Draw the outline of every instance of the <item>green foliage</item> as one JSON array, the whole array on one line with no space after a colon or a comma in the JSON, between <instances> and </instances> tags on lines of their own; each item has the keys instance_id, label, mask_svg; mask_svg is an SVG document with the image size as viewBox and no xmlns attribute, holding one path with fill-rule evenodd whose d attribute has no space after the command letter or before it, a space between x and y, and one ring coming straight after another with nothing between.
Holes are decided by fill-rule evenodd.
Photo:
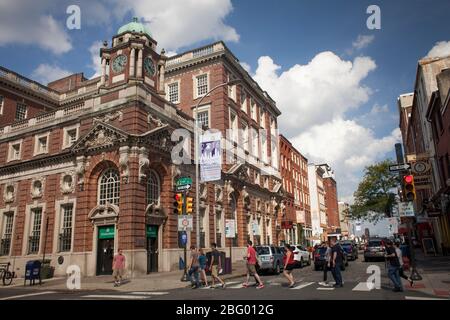
<instances>
[{"instance_id":1,"label":"green foliage","mask_svg":"<svg viewBox=\"0 0 450 320\"><path fill-rule=\"evenodd\" d=\"M369 166L365 168L364 176L357 189L354 194L355 199L354 204L350 207L349 218L354 219L358 219L377 220L390 215L395 199L396 188L401 185L397 174L389 172L389 166L393 164L392 160L385 160Z\"/></svg>"}]
</instances>

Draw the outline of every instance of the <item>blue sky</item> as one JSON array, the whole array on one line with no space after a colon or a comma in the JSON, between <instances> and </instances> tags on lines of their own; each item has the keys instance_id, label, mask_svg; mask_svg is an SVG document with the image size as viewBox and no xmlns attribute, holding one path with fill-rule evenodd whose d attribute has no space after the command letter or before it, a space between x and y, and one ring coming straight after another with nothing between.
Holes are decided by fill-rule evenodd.
<instances>
[{"instance_id":1,"label":"blue sky","mask_svg":"<svg viewBox=\"0 0 450 320\"><path fill-rule=\"evenodd\" d=\"M368 1L354 0L327 1L212 0L208 1L184 0L133 0L61 1L42 0L30 6L27 0L5 0L0 5L0 64L24 75L44 82L72 72L84 72L88 78L98 72L97 54L100 40L110 40L118 28L136 15L147 23L155 39L169 51L179 52L217 40L223 39L241 62L250 68L250 72L260 84L276 101L283 114L279 120L280 131L292 139L296 147L312 161L328 161L335 168L340 199L350 200L365 166L386 157L393 157L394 144L399 138L396 102L398 94L412 91L418 58L424 57L440 41L439 52L450 53L450 27L448 23L449 1L443 0ZM73 3L81 8L81 30L67 30L66 25L66 8ZM381 10L381 30L368 30L366 26L367 6L377 4Z\"/></svg>"}]
</instances>

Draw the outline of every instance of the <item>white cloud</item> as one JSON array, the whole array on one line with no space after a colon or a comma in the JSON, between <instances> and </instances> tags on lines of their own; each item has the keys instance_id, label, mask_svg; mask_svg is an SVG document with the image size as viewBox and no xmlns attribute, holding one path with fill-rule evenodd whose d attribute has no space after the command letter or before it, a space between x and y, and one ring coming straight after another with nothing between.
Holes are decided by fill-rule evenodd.
<instances>
[{"instance_id":1,"label":"white cloud","mask_svg":"<svg viewBox=\"0 0 450 320\"><path fill-rule=\"evenodd\" d=\"M31 7L29 2L24 0L4 0L0 2L0 46L15 43L30 45L37 45L43 49L48 50L56 54L60 54L68 52L72 47L69 37L65 30L65 22L56 21L53 16L48 14L46 9L52 4L47 0L35 1Z\"/></svg>"},{"instance_id":2,"label":"white cloud","mask_svg":"<svg viewBox=\"0 0 450 320\"><path fill-rule=\"evenodd\" d=\"M370 114L374 115L377 114L381 113L385 113L389 112L389 109L387 104L386 104L382 106L375 104L372 108L370 112Z\"/></svg>"},{"instance_id":3,"label":"white cloud","mask_svg":"<svg viewBox=\"0 0 450 320\"><path fill-rule=\"evenodd\" d=\"M428 53L426 57L442 57L450 55L450 41L439 41L441 42L437 42L434 46Z\"/></svg>"},{"instance_id":4,"label":"white cloud","mask_svg":"<svg viewBox=\"0 0 450 320\"><path fill-rule=\"evenodd\" d=\"M358 50L359 50L363 49L367 47L372 43L375 38L375 36L373 35L358 35L357 39L352 43L352 48Z\"/></svg>"},{"instance_id":5,"label":"white cloud","mask_svg":"<svg viewBox=\"0 0 450 320\"><path fill-rule=\"evenodd\" d=\"M239 36L236 30L225 23L225 18L230 14L233 9L231 0L154 0L150 1L146 0L115 0L114 8L116 16L123 18L129 12L143 19L147 24L159 46L168 50L174 50L209 39L231 41L235 42L239 41Z\"/></svg>"},{"instance_id":6,"label":"white cloud","mask_svg":"<svg viewBox=\"0 0 450 320\"><path fill-rule=\"evenodd\" d=\"M275 64L271 58L266 55L258 59L258 66L254 78L277 102L278 107L283 111L279 121L280 125L288 136L293 136L305 130L311 126L328 122L349 110L357 108L369 100L371 89L361 83L376 66L375 62L368 57L356 57L353 62L341 60L338 56L331 52L323 52L318 54L306 65L295 65L288 70L278 74L281 67Z\"/></svg>"},{"instance_id":7,"label":"white cloud","mask_svg":"<svg viewBox=\"0 0 450 320\"><path fill-rule=\"evenodd\" d=\"M91 58L91 62L89 65L90 68L94 70L94 74L90 77L91 79L97 77L101 75L101 63L100 50L103 46L103 43L100 41L96 41L90 46L89 50ZM108 72L108 70L110 69L106 68Z\"/></svg>"},{"instance_id":8,"label":"white cloud","mask_svg":"<svg viewBox=\"0 0 450 320\"><path fill-rule=\"evenodd\" d=\"M32 72L31 77L35 80L43 84L47 84L55 80L63 78L72 74L74 73L70 71L63 69L55 65L43 64L41 64Z\"/></svg>"}]
</instances>

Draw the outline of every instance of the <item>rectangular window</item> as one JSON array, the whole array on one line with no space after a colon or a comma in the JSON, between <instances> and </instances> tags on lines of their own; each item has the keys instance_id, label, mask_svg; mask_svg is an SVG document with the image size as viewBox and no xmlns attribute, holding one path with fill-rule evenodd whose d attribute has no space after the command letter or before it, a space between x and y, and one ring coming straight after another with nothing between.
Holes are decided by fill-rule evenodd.
<instances>
[{"instance_id":1,"label":"rectangular window","mask_svg":"<svg viewBox=\"0 0 450 320\"><path fill-rule=\"evenodd\" d=\"M198 112L197 118L200 126L209 128L209 111L200 111L202 112Z\"/></svg>"},{"instance_id":2,"label":"rectangular window","mask_svg":"<svg viewBox=\"0 0 450 320\"><path fill-rule=\"evenodd\" d=\"M3 113L4 101L4 97L2 96L0 96L0 115L4 114Z\"/></svg>"},{"instance_id":3,"label":"rectangular window","mask_svg":"<svg viewBox=\"0 0 450 320\"><path fill-rule=\"evenodd\" d=\"M37 153L47 153L47 136L42 136L44 137L39 137L37 143Z\"/></svg>"},{"instance_id":4,"label":"rectangular window","mask_svg":"<svg viewBox=\"0 0 450 320\"><path fill-rule=\"evenodd\" d=\"M9 156L9 161L18 160L20 160L21 156L21 143L14 143L10 145Z\"/></svg>"},{"instance_id":5,"label":"rectangular window","mask_svg":"<svg viewBox=\"0 0 450 320\"><path fill-rule=\"evenodd\" d=\"M202 74L204 75L197 76L196 79L197 97L200 97L205 95L208 91L208 75L206 74Z\"/></svg>"},{"instance_id":6,"label":"rectangular window","mask_svg":"<svg viewBox=\"0 0 450 320\"><path fill-rule=\"evenodd\" d=\"M248 125L245 123L243 123L242 126L243 130L242 145L244 149L248 151L249 141L249 134Z\"/></svg>"},{"instance_id":7,"label":"rectangular window","mask_svg":"<svg viewBox=\"0 0 450 320\"><path fill-rule=\"evenodd\" d=\"M257 112L256 108L257 109L255 101L252 98L251 101L251 107L250 105L251 118L256 121L257 121Z\"/></svg>"},{"instance_id":8,"label":"rectangular window","mask_svg":"<svg viewBox=\"0 0 450 320\"><path fill-rule=\"evenodd\" d=\"M0 255L9 255L10 253L12 235L13 229L13 225L14 217L13 212L6 212L8 213L4 213L3 221L4 221L2 228L2 236L0 246Z\"/></svg>"},{"instance_id":9,"label":"rectangular window","mask_svg":"<svg viewBox=\"0 0 450 320\"><path fill-rule=\"evenodd\" d=\"M79 130L79 126L78 125L74 126L62 129L64 130L63 139L63 149L71 146L78 140Z\"/></svg>"},{"instance_id":10,"label":"rectangular window","mask_svg":"<svg viewBox=\"0 0 450 320\"><path fill-rule=\"evenodd\" d=\"M269 178L268 177L264 177L264 186L265 188L269 188Z\"/></svg>"},{"instance_id":11,"label":"rectangular window","mask_svg":"<svg viewBox=\"0 0 450 320\"><path fill-rule=\"evenodd\" d=\"M230 98L234 101L236 102L236 85L231 85L233 86L228 86L228 94L229 98ZM228 76L228 82L233 80L233 76L232 78L229 74Z\"/></svg>"},{"instance_id":12,"label":"rectangular window","mask_svg":"<svg viewBox=\"0 0 450 320\"><path fill-rule=\"evenodd\" d=\"M259 158L259 135L257 130L253 128L252 129L252 153L255 157Z\"/></svg>"},{"instance_id":13,"label":"rectangular window","mask_svg":"<svg viewBox=\"0 0 450 320\"><path fill-rule=\"evenodd\" d=\"M241 106L241 110L245 112L246 114L247 112L247 96L245 91L242 87L241 91L240 100Z\"/></svg>"},{"instance_id":14,"label":"rectangular window","mask_svg":"<svg viewBox=\"0 0 450 320\"><path fill-rule=\"evenodd\" d=\"M27 113L27 107L24 103L18 102L17 101L16 111L15 120L18 121L26 119Z\"/></svg>"},{"instance_id":15,"label":"rectangular window","mask_svg":"<svg viewBox=\"0 0 450 320\"><path fill-rule=\"evenodd\" d=\"M261 108L260 113L260 126L263 128L265 128L265 113Z\"/></svg>"},{"instance_id":16,"label":"rectangular window","mask_svg":"<svg viewBox=\"0 0 450 320\"><path fill-rule=\"evenodd\" d=\"M31 211L31 230L29 238L28 253L29 254L37 254L39 251L40 242L41 228L42 212L42 208L36 208Z\"/></svg>"},{"instance_id":17,"label":"rectangular window","mask_svg":"<svg viewBox=\"0 0 450 320\"><path fill-rule=\"evenodd\" d=\"M62 221L60 233L59 237L60 241L59 243L60 247L60 252L66 252L71 250L72 228L73 208L73 204L67 204L62 206L61 207L61 221Z\"/></svg>"},{"instance_id":18,"label":"rectangular window","mask_svg":"<svg viewBox=\"0 0 450 320\"><path fill-rule=\"evenodd\" d=\"M179 103L179 83L177 82L175 82L168 85L168 100L173 103Z\"/></svg>"},{"instance_id":19,"label":"rectangular window","mask_svg":"<svg viewBox=\"0 0 450 320\"><path fill-rule=\"evenodd\" d=\"M233 142L238 142L238 121L237 116L234 112L230 112L230 128L232 131L231 137Z\"/></svg>"}]
</instances>

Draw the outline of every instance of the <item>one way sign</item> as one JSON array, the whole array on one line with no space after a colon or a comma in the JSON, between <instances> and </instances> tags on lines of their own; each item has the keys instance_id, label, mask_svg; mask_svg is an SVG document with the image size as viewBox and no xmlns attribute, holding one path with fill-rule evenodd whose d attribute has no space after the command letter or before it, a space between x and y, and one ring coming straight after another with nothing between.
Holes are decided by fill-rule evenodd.
<instances>
[{"instance_id":1,"label":"one way sign","mask_svg":"<svg viewBox=\"0 0 450 320\"><path fill-rule=\"evenodd\" d=\"M403 163L401 164L390 165L389 167L389 171L391 172L404 171L411 169L411 164L409 163Z\"/></svg>"}]
</instances>

